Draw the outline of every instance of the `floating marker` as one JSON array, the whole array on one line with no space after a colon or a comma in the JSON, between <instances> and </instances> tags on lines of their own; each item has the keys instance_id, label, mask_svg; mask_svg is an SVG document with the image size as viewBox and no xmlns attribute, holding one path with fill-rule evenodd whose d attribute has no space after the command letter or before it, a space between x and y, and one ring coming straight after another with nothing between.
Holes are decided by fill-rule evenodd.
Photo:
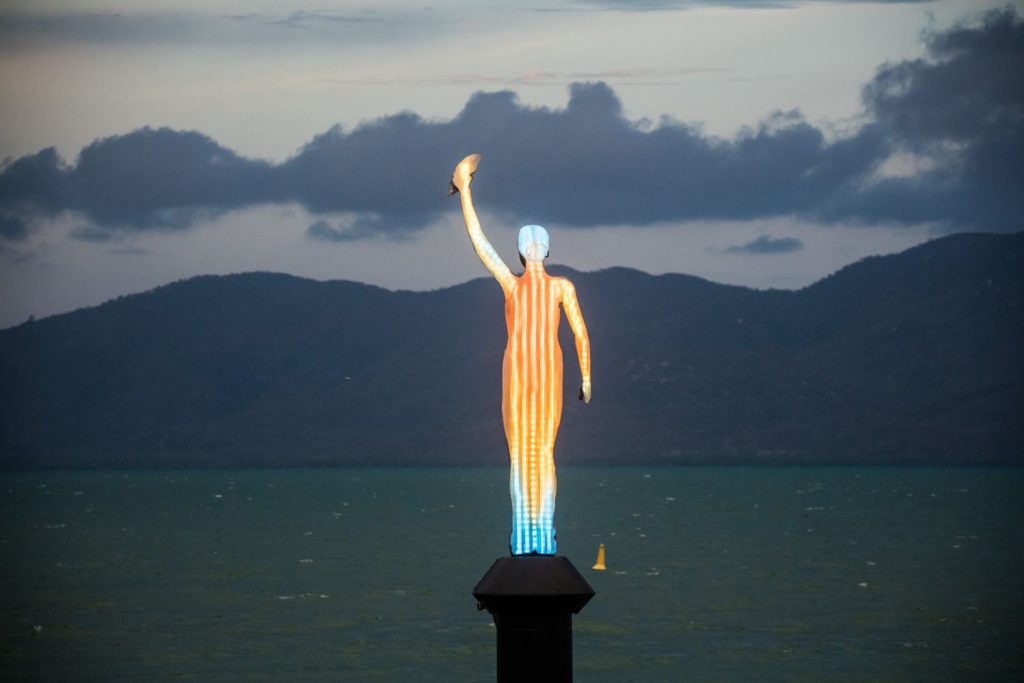
<instances>
[{"instance_id":1,"label":"floating marker","mask_svg":"<svg viewBox=\"0 0 1024 683\"><path fill-rule=\"evenodd\" d=\"M605 559L605 547L603 543L600 543L598 549L596 562L591 569L601 571L606 570Z\"/></svg>"}]
</instances>

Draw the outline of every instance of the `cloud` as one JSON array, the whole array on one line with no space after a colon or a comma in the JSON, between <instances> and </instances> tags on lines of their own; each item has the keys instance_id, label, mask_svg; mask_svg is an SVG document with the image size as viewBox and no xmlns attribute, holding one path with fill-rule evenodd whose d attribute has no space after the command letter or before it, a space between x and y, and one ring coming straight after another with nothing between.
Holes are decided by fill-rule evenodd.
<instances>
[{"instance_id":1,"label":"cloud","mask_svg":"<svg viewBox=\"0 0 1024 683\"><path fill-rule=\"evenodd\" d=\"M585 6L593 6L624 11L656 11L693 8L707 6L720 6L747 9L768 9L787 8L816 3L841 4L919 4L932 2L935 0L577 0L577 4Z\"/></svg>"},{"instance_id":2,"label":"cloud","mask_svg":"<svg viewBox=\"0 0 1024 683\"><path fill-rule=\"evenodd\" d=\"M719 66L664 69L645 68L613 69L598 71L584 71L570 72L534 70L511 75L492 75L471 72L420 77L396 76L391 77L348 75L316 78L314 82L334 85L433 86L480 84L503 86L545 86L564 86L573 82L613 79L621 83L640 84L677 84L687 77L704 74L724 74L730 71L729 67Z\"/></svg>"},{"instance_id":3,"label":"cloud","mask_svg":"<svg viewBox=\"0 0 1024 683\"><path fill-rule=\"evenodd\" d=\"M801 240L789 237L775 238L765 235L757 238L752 241L742 245L734 245L724 249L722 253L733 254L744 254L757 255L791 253L802 250L804 246Z\"/></svg>"},{"instance_id":4,"label":"cloud","mask_svg":"<svg viewBox=\"0 0 1024 683\"><path fill-rule=\"evenodd\" d=\"M97 140L82 150L74 167L67 166L52 148L5 164L0 171L0 215L30 221L66 210L81 212L95 224L75 231L73 236L90 241L101 241L105 230L175 230L230 209L285 199L274 168L267 163L243 158L200 133L144 128L128 134Z\"/></svg>"},{"instance_id":5,"label":"cloud","mask_svg":"<svg viewBox=\"0 0 1024 683\"><path fill-rule=\"evenodd\" d=\"M99 140L83 149L74 168L68 175L72 207L85 212L94 220L103 225L155 228L177 228L190 224L200 215L282 198L273 169L268 163L243 158L199 133L144 128L127 135Z\"/></svg>"},{"instance_id":6,"label":"cloud","mask_svg":"<svg viewBox=\"0 0 1024 683\"><path fill-rule=\"evenodd\" d=\"M296 28L306 28L310 26L321 25L360 23L383 23L384 19L374 16L345 15L318 11L295 11L285 17L281 18L270 18L259 15L245 15L236 18L259 21L272 24Z\"/></svg>"},{"instance_id":7,"label":"cloud","mask_svg":"<svg viewBox=\"0 0 1024 683\"><path fill-rule=\"evenodd\" d=\"M929 34L925 40L929 58L883 65L863 91L865 110L883 127L892 146L928 161L931 169L919 174L888 179L854 194L837 198L837 203L825 211L829 215L852 215L903 222L939 221L953 228L979 228L995 230L1020 230L1020 216L1024 211L1024 83L1020 76L1024 58L1024 21L1010 8L984 13L977 22L960 24L948 30Z\"/></svg>"},{"instance_id":8,"label":"cloud","mask_svg":"<svg viewBox=\"0 0 1024 683\"><path fill-rule=\"evenodd\" d=\"M405 234L400 230L389 230L383 219L379 216L370 214L356 215L348 220L333 224L325 220L318 220L309 226L306 232L307 236L316 240L330 242L348 242L385 237L393 239L401 239ZM415 221L406 224L406 230L421 228L423 223Z\"/></svg>"},{"instance_id":9,"label":"cloud","mask_svg":"<svg viewBox=\"0 0 1024 683\"><path fill-rule=\"evenodd\" d=\"M108 230L91 225L82 225L74 227L69 234L75 239L86 242L100 243L111 242L116 237Z\"/></svg>"},{"instance_id":10,"label":"cloud","mask_svg":"<svg viewBox=\"0 0 1024 683\"><path fill-rule=\"evenodd\" d=\"M275 49L297 43L345 41L349 43L408 39L416 30L414 23L421 24L429 19L420 12L390 11L369 7L364 10L346 14L323 11L294 11L286 14L254 13L227 15L190 11L131 10L122 12L101 11L14 9L0 10L0 51L15 51L69 43L110 45L118 43L155 44L167 43L220 44L228 43L259 44L262 49Z\"/></svg>"},{"instance_id":11,"label":"cloud","mask_svg":"<svg viewBox=\"0 0 1024 683\"><path fill-rule=\"evenodd\" d=\"M350 241L355 238L347 231L341 228L336 227L323 220L318 220L309 226L307 230L307 235L314 239L332 242L339 242Z\"/></svg>"},{"instance_id":12,"label":"cloud","mask_svg":"<svg viewBox=\"0 0 1024 683\"><path fill-rule=\"evenodd\" d=\"M29 229L25 222L17 216L6 214L0 214L0 240L5 240L14 242L23 240L29 235Z\"/></svg>"},{"instance_id":13,"label":"cloud","mask_svg":"<svg viewBox=\"0 0 1024 683\"><path fill-rule=\"evenodd\" d=\"M798 216L812 221L877 224L934 224L949 230L1019 230L1024 204L1024 86L1018 76L1024 53L1024 22L1010 9L983 14L978 21L927 35L925 58L882 65L863 91L866 124L851 134L834 139L794 111L778 112L729 140L708 136L697 128L666 117L655 124L627 120L617 94L603 82L573 83L565 109L534 108L522 105L511 91L475 93L453 120L427 120L410 111L383 117L347 131L338 126L314 138L286 161L276 164L242 157L201 133L146 128L91 143L70 166L52 148L5 163L0 169L0 238L23 239L34 221L68 210L81 213L98 231L179 230L223 212L265 203L297 202L318 218L306 233L314 239L333 241L410 235L458 206L444 194L452 167L465 153L480 151L484 157L475 182L478 206L511 222L589 226ZM901 155L919 160L913 172L895 175L886 172Z\"/></svg>"}]
</instances>

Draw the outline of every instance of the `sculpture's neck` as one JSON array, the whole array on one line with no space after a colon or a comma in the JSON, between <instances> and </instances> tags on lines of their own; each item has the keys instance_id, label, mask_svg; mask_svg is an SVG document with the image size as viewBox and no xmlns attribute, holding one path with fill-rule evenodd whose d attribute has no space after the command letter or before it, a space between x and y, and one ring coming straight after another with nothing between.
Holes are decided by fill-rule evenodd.
<instances>
[{"instance_id":1,"label":"sculpture's neck","mask_svg":"<svg viewBox=\"0 0 1024 683\"><path fill-rule=\"evenodd\" d=\"M526 261L526 270L524 274L533 276L542 275L545 273L542 261Z\"/></svg>"}]
</instances>

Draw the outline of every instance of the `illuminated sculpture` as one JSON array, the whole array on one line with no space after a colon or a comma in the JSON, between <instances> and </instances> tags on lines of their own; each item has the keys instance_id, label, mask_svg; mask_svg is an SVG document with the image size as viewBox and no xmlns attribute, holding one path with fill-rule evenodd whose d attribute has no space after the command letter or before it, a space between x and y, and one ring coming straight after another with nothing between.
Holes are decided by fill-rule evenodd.
<instances>
[{"instance_id":1,"label":"illuminated sculpture","mask_svg":"<svg viewBox=\"0 0 1024 683\"><path fill-rule=\"evenodd\" d=\"M553 450L562 410L562 355L557 335L562 305L574 334L582 377L579 398L589 404L591 392L589 339L573 286L568 279L548 275L542 266L549 248L547 232L541 226L524 226L519 235L519 251L526 271L517 278L500 258L483 233L472 202L470 184L480 158L476 153L467 157L458 164L452 177L450 195L459 192L467 231L477 254L485 266L498 281L504 293L508 341L504 354L502 374L502 414L510 461L510 490L513 508L513 519L510 546L513 555L553 555L557 551L553 524L556 484Z\"/></svg>"}]
</instances>

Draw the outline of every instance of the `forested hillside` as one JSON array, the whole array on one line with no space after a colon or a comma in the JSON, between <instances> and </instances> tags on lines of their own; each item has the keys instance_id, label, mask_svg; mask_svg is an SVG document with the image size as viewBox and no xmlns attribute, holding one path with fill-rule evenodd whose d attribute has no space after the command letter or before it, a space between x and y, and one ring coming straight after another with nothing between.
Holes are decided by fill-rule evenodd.
<instances>
[{"instance_id":1,"label":"forested hillside","mask_svg":"<svg viewBox=\"0 0 1024 683\"><path fill-rule=\"evenodd\" d=\"M1024 461L1024 235L973 234L942 238L897 255L864 259L801 291L759 291L678 275L653 276L620 268L588 273L549 269L573 278L589 328L593 350L593 402L587 407L576 400L579 373L568 325L563 323L566 407L555 457L565 463L907 462L967 463ZM503 464L506 460L500 417L500 375L505 333L501 289L486 278L432 292L395 292L346 281L317 282L276 273L199 277L0 332L0 466L8 468L460 464Z\"/></svg>"}]
</instances>

